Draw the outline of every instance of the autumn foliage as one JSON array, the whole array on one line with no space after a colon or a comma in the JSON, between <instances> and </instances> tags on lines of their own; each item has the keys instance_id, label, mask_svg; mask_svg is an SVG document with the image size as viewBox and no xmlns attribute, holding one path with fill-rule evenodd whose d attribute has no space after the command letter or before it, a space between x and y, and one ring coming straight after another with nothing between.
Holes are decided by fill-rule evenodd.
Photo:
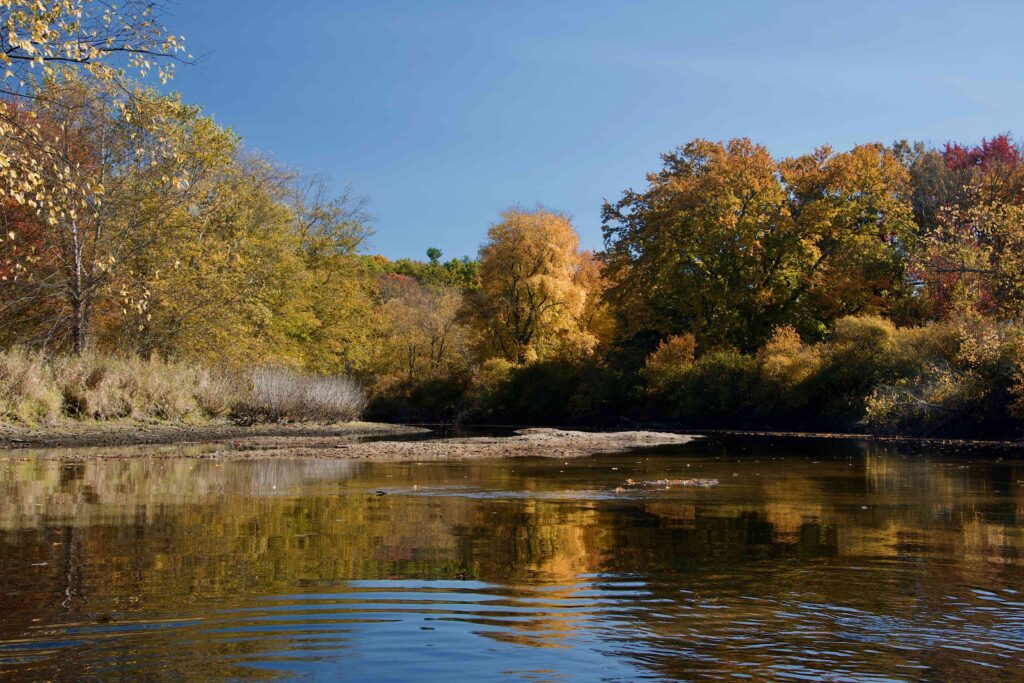
<instances>
[{"instance_id":1,"label":"autumn foliage","mask_svg":"<svg viewBox=\"0 0 1024 683\"><path fill-rule=\"evenodd\" d=\"M182 40L160 24L161 2L0 1L0 60L6 67L0 88L0 364L0 401L4 418L28 421L76 417L230 415L259 384L266 400L247 412L275 420L358 412L365 386L371 414L386 418L604 423L654 419L688 425L796 427L938 433L1019 432L1024 410L1024 150L1009 134L937 148L905 141L819 148L783 159L751 139L693 140L668 151L643 183L602 206L603 250L585 251L574 223L557 209L512 207L494 217L478 253L453 259L430 247L421 260L365 254L372 223L362 198L246 149L241 139L195 106L133 79L155 75L165 82L183 55Z\"/></svg>"}]
</instances>

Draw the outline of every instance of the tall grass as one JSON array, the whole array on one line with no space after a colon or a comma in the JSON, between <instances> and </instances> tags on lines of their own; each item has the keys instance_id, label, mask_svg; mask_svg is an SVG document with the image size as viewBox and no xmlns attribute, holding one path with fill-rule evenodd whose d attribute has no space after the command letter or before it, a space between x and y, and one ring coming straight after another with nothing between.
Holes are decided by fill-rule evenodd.
<instances>
[{"instance_id":1,"label":"tall grass","mask_svg":"<svg viewBox=\"0 0 1024 683\"><path fill-rule=\"evenodd\" d=\"M248 397L237 407L235 412L246 419L257 421L306 421L327 423L348 421L358 418L366 406L366 398L362 389L351 379L339 376L320 376L306 375L284 368L269 367L254 370L251 377L251 387Z\"/></svg>"},{"instance_id":2,"label":"tall grass","mask_svg":"<svg viewBox=\"0 0 1024 683\"><path fill-rule=\"evenodd\" d=\"M63 397L64 412L67 416L101 420L122 418L175 420L201 411L193 393L196 383L195 369L185 364L163 361L89 354L80 357L72 356L55 358L50 364L52 375Z\"/></svg>"},{"instance_id":3,"label":"tall grass","mask_svg":"<svg viewBox=\"0 0 1024 683\"><path fill-rule=\"evenodd\" d=\"M52 422L60 416L63 403L63 395L53 376L52 369L42 355L18 348L0 354L0 419L29 423Z\"/></svg>"},{"instance_id":4,"label":"tall grass","mask_svg":"<svg viewBox=\"0 0 1024 683\"><path fill-rule=\"evenodd\" d=\"M49 357L39 352L16 348L0 352L0 421L34 424L51 424L61 419L113 420L118 418L176 420L192 416L201 418L230 416L247 422L268 421L299 421L340 422L358 418L366 404L361 387L347 378L311 376L280 368L256 369L250 376L167 360L94 354Z\"/></svg>"}]
</instances>

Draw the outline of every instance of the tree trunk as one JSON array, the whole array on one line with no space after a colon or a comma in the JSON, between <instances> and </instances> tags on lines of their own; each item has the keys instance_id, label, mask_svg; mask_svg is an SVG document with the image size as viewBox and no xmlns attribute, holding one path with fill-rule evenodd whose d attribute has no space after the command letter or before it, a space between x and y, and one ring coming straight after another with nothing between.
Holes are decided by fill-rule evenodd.
<instances>
[{"instance_id":1,"label":"tree trunk","mask_svg":"<svg viewBox=\"0 0 1024 683\"><path fill-rule=\"evenodd\" d=\"M76 355L82 355L87 348L89 332L89 302L85 291L84 254L82 239L77 222L72 220L71 226L72 248L72 269L70 281L68 286L70 303L72 311L72 327L73 349Z\"/></svg>"},{"instance_id":2,"label":"tree trunk","mask_svg":"<svg viewBox=\"0 0 1024 683\"><path fill-rule=\"evenodd\" d=\"M72 330L73 350L76 355L82 355L88 347L90 322L89 307L88 303L80 293L72 296L71 307L72 305Z\"/></svg>"}]
</instances>

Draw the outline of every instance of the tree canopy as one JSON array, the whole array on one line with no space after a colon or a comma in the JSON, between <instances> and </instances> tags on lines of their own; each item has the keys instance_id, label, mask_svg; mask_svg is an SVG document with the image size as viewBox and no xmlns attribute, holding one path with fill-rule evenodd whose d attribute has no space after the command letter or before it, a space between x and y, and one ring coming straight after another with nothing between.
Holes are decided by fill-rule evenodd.
<instances>
[{"instance_id":1,"label":"tree canopy","mask_svg":"<svg viewBox=\"0 0 1024 683\"><path fill-rule=\"evenodd\" d=\"M662 337L692 332L706 345L727 344L750 350L765 342L777 326L794 325L806 334L821 334L839 315L879 311L901 286L911 231L908 173L892 151L880 145L865 145L840 154L825 146L811 154L778 162L763 147L743 138L722 144L698 139L664 155L662 169L648 176L648 188L642 192L628 190L618 202L604 205L605 261L612 284L608 294L623 316L627 334L652 330Z\"/></svg>"}]
</instances>

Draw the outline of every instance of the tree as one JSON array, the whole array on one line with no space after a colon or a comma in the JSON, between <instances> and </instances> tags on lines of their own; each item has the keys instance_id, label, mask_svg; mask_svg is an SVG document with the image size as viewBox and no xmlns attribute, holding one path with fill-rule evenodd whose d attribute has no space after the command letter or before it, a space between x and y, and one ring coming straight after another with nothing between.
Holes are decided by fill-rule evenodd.
<instances>
[{"instance_id":1,"label":"tree","mask_svg":"<svg viewBox=\"0 0 1024 683\"><path fill-rule=\"evenodd\" d=\"M231 149L226 160L208 173L199 192L177 213L164 217L157 230L147 249L134 251L122 267L131 273L131 284L121 290L148 292L146 306L125 306L102 322L102 334L112 345L144 355L156 352L166 356L191 358L209 363L241 364L272 361L300 365L301 345L291 333L302 320L312 324L303 295L308 283L295 216L286 202L286 186L290 176L267 161Z\"/></svg>"},{"instance_id":2,"label":"tree","mask_svg":"<svg viewBox=\"0 0 1024 683\"><path fill-rule=\"evenodd\" d=\"M909 174L893 150L880 144L865 144L840 154L825 146L808 155L780 163L782 179L791 198L790 209L807 258L777 316L778 324L795 324L806 333L814 329L821 331L843 316L885 314L900 300L910 295L906 275L916 236Z\"/></svg>"},{"instance_id":3,"label":"tree","mask_svg":"<svg viewBox=\"0 0 1024 683\"><path fill-rule=\"evenodd\" d=\"M56 302L50 338L70 338L70 346L80 354L88 346L98 299L117 295L125 309L134 308L143 313L147 307L148 292L125 289L129 272L121 266L162 238L161 229L183 210L211 168L229 158L236 138L179 100L135 85L131 99L118 105L116 99L123 84L81 79L69 72L51 78L30 113L40 123L36 131L47 140L45 154L54 149L65 162L63 166L40 165L39 191L26 197L13 188L14 206L26 206L34 211L35 244L25 260L14 267L22 276L8 286L15 292L4 300ZM17 248L16 239L5 248Z\"/></svg>"},{"instance_id":4,"label":"tree","mask_svg":"<svg viewBox=\"0 0 1024 683\"><path fill-rule=\"evenodd\" d=\"M127 67L144 75L155 69L162 80L166 81L173 74L174 61L184 49L183 39L169 32L160 21L170 3L157 0L125 0L117 5L99 0L0 0L0 62L7 70L2 80L4 93L21 95L32 86L33 74L48 74L53 66L77 65L102 78L123 76Z\"/></svg>"},{"instance_id":5,"label":"tree","mask_svg":"<svg viewBox=\"0 0 1024 683\"><path fill-rule=\"evenodd\" d=\"M603 211L607 278L613 283L607 294L624 321L624 334L640 336L652 330L658 339L693 332L703 349L731 345L750 352L764 343L778 326L794 325L808 336L820 335L838 315L884 308L903 283L903 264L911 227L906 170L893 153L880 145L866 145L838 155L826 146L811 154L777 163L764 148L744 138L722 144L698 139L663 156L663 169L649 175L645 192L626 191L617 204L606 203Z\"/></svg>"},{"instance_id":6,"label":"tree","mask_svg":"<svg viewBox=\"0 0 1024 683\"><path fill-rule=\"evenodd\" d=\"M324 373L365 373L369 369L382 324L374 302L375 287L356 252L368 229L361 199L347 192L333 199L323 179L303 177L268 160L235 150L228 161L209 173L185 210L163 222L159 239L124 266L132 272L133 290L149 292L147 306L106 321L103 337L145 356L151 352L221 364L281 363Z\"/></svg>"},{"instance_id":7,"label":"tree","mask_svg":"<svg viewBox=\"0 0 1024 683\"><path fill-rule=\"evenodd\" d=\"M920 252L916 271L920 277L920 283L936 317L943 318L964 313L994 315L1006 320L1020 320L1024 313L1024 204L992 201L962 206L945 207L939 214L937 228L926 240Z\"/></svg>"},{"instance_id":8,"label":"tree","mask_svg":"<svg viewBox=\"0 0 1024 683\"><path fill-rule=\"evenodd\" d=\"M299 297L308 307L308 321L295 327L293 333L302 345L304 367L323 373L367 374L373 362L375 340L384 328L385 321L375 306L376 287L357 251L371 232L370 217L365 210L367 200L354 194L348 188L338 197L330 197L323 178L314 178L312 182L300 182L291 204L299 222L300 250L308 279Z\"/></svg>"},{"instance_id":9,"label":"tree","mask_svg":"<svg viewBox=\"0 0 1024 683\"><path fill-rule=\"evenodd\" d=\"M432 247L428 248L426 253L428 258L431 265L436 266L440 264L440 259L443 254L442 250Z\"/></svg>"},{"instance_id":10,"label":"tree","mask_svg":"<svg viewBox=\"0 0 1024 683\"><path fill-rule=\"evenodd\" d=\"M468 257L454 258L444 262L436 261L423 262L405 258L391 261L380 255L364 257L365 264L369 271L382 275L392 274L410 277L422 284L434 286L448 286L471 291L478 286L479 272L479 261ZM442 254L436 253L438 260Z\"/></svg>"},{"instance_id":11,"label":"tree","mask_svg":"<svg viewBox=\"0 0 1024 683\"><path fill-rule=\"evenodd\" d=\"M696 140L662 156L663 168L649 175L645 192L626 191L616 204L605 203L603 210L605 250L602 255L612 285L608 295L623 318L626 336L653 329L661 338L693 332L705 349L725 343L747 347L756 346L776 323L766 311L777 310L791 293L795 279L809 257L790 213L786 193L778 178L777 167L766 149L742 138L725 144Z\"/></svg>"},{"instance_id":12,"label":"tree","mask_svg":"<svg viewBox=\"0 0 1024 683\"><path fill-rule=\"evenodd\" d=\"M480 289L474 298L475 319L489 352L518 363L556 355L568 347L592 348L594 339L582 327L580 321L586 302L586 292L577 279L582 260L578 251L579 239L569 219L563 215L542 208L531 212L514 209L502 213L500 221L489 228L487 243L481 248Z\"/></svg>"},{"instance_id":13,"label":"tree","mask_svg":"<svg viewBox=\"0 0 1024 683\"><path fill-rule=\"evenodd\" d=\"M387 277L386 291L391 293L385 304L387 332L380 368L387 374L396 374L409 381L429 379L464 370L468 364L468 350L469 334L460 321L460 314L463 308L463 293L452 287L422 285L409 277L393 275Z\"/></svg>"},{"instance_id":14,"label":"tree","mask_svg":"<svg viewBox=\"0 0 1024 683\"><path fill-rule=\"evenodd\" d=\"M165 83L172 75L175 63L184 49L182 38L167 31L161 21L167 3L160 0L126 0L118 5L98 0L0 0L0 93L32 102L49 100L47 91L58 71L72 72L106 83L121 82L129 70L143 77L153 72ZM46 221L53 217L44 212L55 210L55 201L48 201L46 195L56 191L75 191L70 187L52 185L72 160L64 156L62 147L31 118L19 116L16 108L9 105L0 109L0 199L22 203L35 199L33 209ZM134 93L134 88L122 87L113 102L123 107ZM51 100L48 104L52 108L60 100Z\"/></svg>"},{"instance_id":15,"label":"tree","mask_svg":"<svg viewBox=\"0 0 1024 683\"><path fill-rule=\"evenodd\" d=\"M579 316L580 328L591 336L596 344L605 351L614 341L617 331L617 323L612 307L605 296L610 284L605 275L603 262L592 252L583 250L579 255L580 262L575 278L578 285L585 293L585 302Z\"/></svg>"},{"instance_id":16,"label":"tree","mask_svg":"<svg viewBox=\"0 0 1024 683\"><path fill-rule=\"evenodd\" d=\"M1022 225L1024 206L1024 151L1007 135L998 135L974 147L948 142L941 152L930 151L928 155L942 163L931 162L932 174L924 177L915 176L915 192L922 193L938 185L946 191L933 193L933 208L913 264L912 275L930 314L936 319L963 313L977 313L1013 319L1024 313L1020 302L1024 291L1024 268L1020 256L1024 243Z\"/></svg>"}]
</instances>

